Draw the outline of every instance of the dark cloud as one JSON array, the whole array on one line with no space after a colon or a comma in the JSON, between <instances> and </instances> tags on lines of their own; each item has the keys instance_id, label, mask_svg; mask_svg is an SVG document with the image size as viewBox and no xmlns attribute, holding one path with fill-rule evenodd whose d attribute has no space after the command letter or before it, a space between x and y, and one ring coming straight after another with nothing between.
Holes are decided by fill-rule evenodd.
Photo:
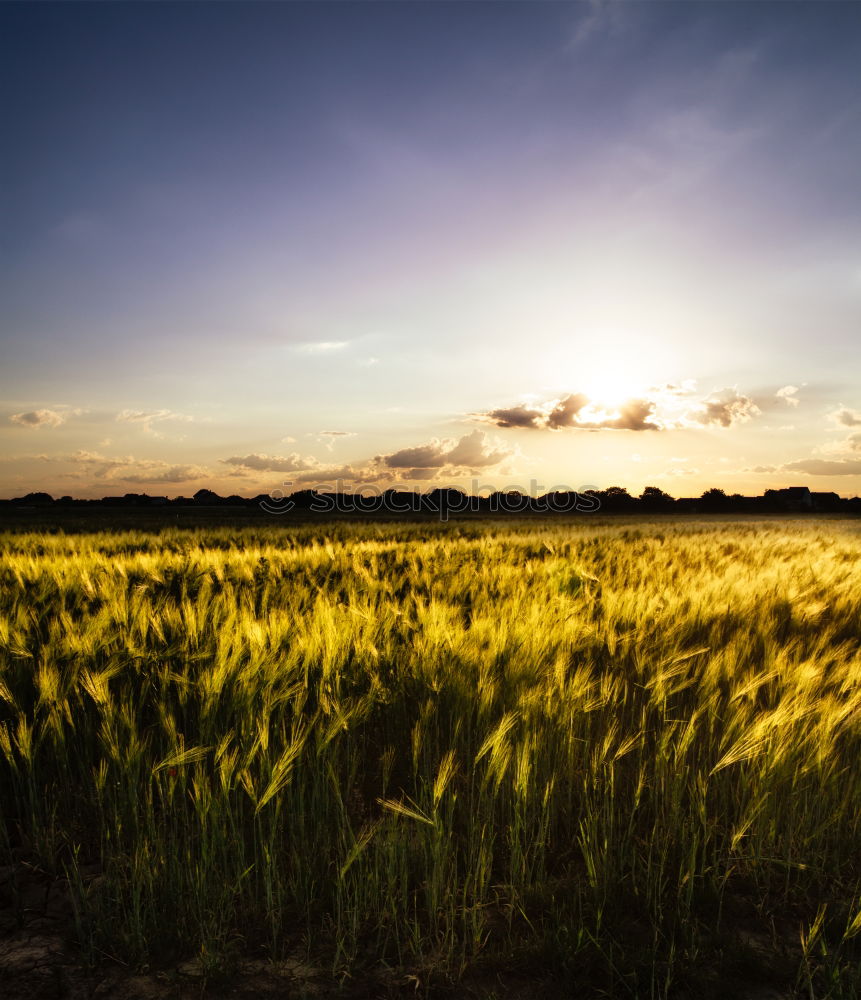
<instances>
[{"instance_id":1,"label":"dark cloud","mask_svg":"<svg viewBox=\"0 0 861 1000\"><path fill-rule=\"evenodd\" d=\"M499 409L473 415L476 419L504 428L525 428L555 431L568 428L592 429L661 430L661 425L654 420L656 403L648 399L630 399L610 412L600 408L589 414L590 399L583 393L572 393L541 407L531 407L523 405Z\"/></svg>"},{"instance_id":2,"label":"dark cloud","mask_svg":"<svg viewBox=\"0 0 861 1000\"><path fill-rule=\"evenodd\" d=\"M400 469L413 467L422 468L438 468L446 465L445 448L441 442L435 441L429 444L403 449L386 456L378 456L378 460L390 468Z\"/></svg>"},{"instance_id":3,"label":"dark cloud","mask_svg":"<svg viewBox=\"0 0 861 1000\"><path fill-rule=\"evenodd\" d=\"M546 426L547 415L543 411L520 405L509 408L497 409L484 414L477 414L478 418L502 428L542 428Z\"/></svg>"},{"instance_id":4,"label":"dark cloud","mask_svg":"<svg viewBox=\"0 0 861 1000\"><path fill-rule=\"evenodd\" d=\"M546 426L550 429L558 429L576 425L577 415L589 402L588 398L582 393L575 393L565 397L557 403L546 419Z\"/></svg>"},{"instance_id":5,"label":"dark cloud","mask_svg":"<svg viewBox=\"0 0 861 1000\"><path fill-rule=\"evenodd\" d=\"M834 419L841 425L850 427L861 426L861 413L851 410L846 407L842 407L833 414Z\"/></svg>"},{"instance_id":6,"label":"dark cloud","mask_svg":"<svg viewBox=\"0 0 861 1000\"><path fill-rule=\"evenodd\" d=\"M688 399L695 393L695 381L686 381L653 386L641 396L632 397L619 404L611 406L592 400L584 393L572 393L545 403L523 404L471 414L473 419L499 427L557 431L562 429L653 431L710 426L729 427L748 420L762 412L753 398L731 387L716 391L697 402ZM797 390L791 385L780 390L779 398L794 404L791 394Z\"/></svg>"}]
</instances>

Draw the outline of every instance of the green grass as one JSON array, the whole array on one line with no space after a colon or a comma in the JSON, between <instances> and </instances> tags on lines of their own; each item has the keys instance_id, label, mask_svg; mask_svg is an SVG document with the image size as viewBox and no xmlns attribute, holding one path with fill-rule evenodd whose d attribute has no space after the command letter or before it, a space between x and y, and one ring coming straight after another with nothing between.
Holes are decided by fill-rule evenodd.
<instances>
[{"instance_id":1,"label":"green grass","mask_svg":"<svg viewBox=\"0 0 861 1000\"><path fill-rule=\"evenodd\" d=\"M856 521L580 521L280 526L55 535L30 533L0 535L0 787L6 848L69 876L84 957L113 956L132 965L197 956L209 974L229 971L243 954L306 954L340 981L384 966L441 986L491 969L553 978L567 990L635 997L727 995L727 982L761 980L806 997L858 997L861 915L861 525ZM100 863L102 878L82 876Z\"/></svg>"}]
</instances>

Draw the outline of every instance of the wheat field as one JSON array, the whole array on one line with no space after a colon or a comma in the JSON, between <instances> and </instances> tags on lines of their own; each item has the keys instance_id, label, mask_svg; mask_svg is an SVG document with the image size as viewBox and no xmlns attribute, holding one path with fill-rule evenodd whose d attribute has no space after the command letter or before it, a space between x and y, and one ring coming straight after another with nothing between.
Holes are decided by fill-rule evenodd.
<instances>
[{"instance_id":1,"label":"wheat field","mask_svg":"<svg viewBox=\"0 0 861 1000\"><path fill-rule=\"evenodd\" d=\"M196 957L209 976L230 972L243 955L304 955L338 982L381 968L442 991L480 971L513 969L561 984L568 996L729 996L727 983L754 979L803 997L858 997L861 977L861 522L848 520L583 520L241 526L70 534L5 533L0 540L0 851L67 877L82 961L121 960L135 969L158 960Z\"/></svg>"}]
</instances>

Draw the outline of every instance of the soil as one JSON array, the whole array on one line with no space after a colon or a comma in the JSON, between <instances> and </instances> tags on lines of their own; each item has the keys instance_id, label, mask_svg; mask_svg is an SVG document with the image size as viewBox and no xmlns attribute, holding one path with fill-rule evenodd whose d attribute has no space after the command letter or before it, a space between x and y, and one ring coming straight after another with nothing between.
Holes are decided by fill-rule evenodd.
<instances>
[{"instance_id":1,"label":"soil","mask_svg":"<svg viewBox=\"0 0 861 1000\"><path fill-rule=\"evenodd\" d=\"M459 1000L591 1000L585 993L574 996L560 985L529 975L490 976L484 973L453 988L434 984L433 989L417 975L379 975L360 982L335 983L330 971L312 967L301 956L278 962L251 960L240 963L232 977L213 980L206 977L198 961L190 960L148 971L133 970L108 956L94 966L87 965L76 943L74 917L67 881L19 861L15 866L0 867L0 999L5 1000L227 1000L231 998L297 1000L401 1000L431 997ZM720 994L730 1000L789 1000L789 994L760 984L746 988L733 984L731 991ZM94 881L100 875L95 871L83 874Z\"/></svg>"}]
</instances>

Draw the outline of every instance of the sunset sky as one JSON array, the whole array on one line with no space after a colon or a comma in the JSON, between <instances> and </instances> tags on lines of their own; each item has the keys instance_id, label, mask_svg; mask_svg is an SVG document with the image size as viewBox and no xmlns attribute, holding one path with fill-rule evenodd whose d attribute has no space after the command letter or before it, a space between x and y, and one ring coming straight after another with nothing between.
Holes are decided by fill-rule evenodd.
<instances>
[{"instance_id":1,"label":"sunset sky","mask_svg":"<svg viewBox=\"0 0 861 1000\"><path fill-rule=\"evenodd\" d=\"M711 486L748 494L791 484L853 496L861 491L861 5L854 3L402 3L3 4L0 11L3 154L0 158L0 497L38 490L84 497L131 492L188 496L201 487L245 495L318 485L512 487L659 486L676 496L694 496Z\"/></svg>"}]
</instances>

